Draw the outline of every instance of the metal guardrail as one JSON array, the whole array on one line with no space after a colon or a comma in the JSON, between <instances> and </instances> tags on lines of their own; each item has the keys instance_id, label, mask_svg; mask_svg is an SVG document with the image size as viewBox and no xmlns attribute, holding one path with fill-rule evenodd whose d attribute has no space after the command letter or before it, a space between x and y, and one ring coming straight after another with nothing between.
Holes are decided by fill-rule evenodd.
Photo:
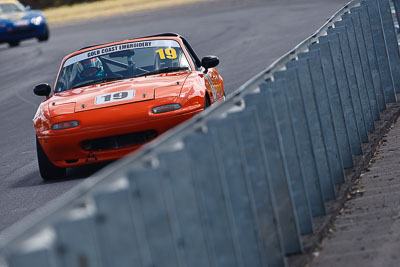
<instances>
[{"instance_id":1,"label":"metal guardrail","mask_svg":"<svg viewBox=\"0 0 400 267\"><path fill-rule=\"evenodd\" d=\"M119 161L83 182L49 206L24 220L9 231L0 245L0 265L11 267L30 266L165 266L205 267L210 266L287 266L285 255L302 252L303 246L301 236L314 232L314 217L326 214L325 202L336 198L335 185L345 182L344 169L353 167L353 156L362 154L362 142L368 142L368 132L373 131L382 111L386 109L386 104L396 102L396 92L400 92L400 55L389 0L367 0L351 2L340 10L318 31L229 96L225 102L215 106L169 132L131 156Z\"/></svg>"}]
</instances>

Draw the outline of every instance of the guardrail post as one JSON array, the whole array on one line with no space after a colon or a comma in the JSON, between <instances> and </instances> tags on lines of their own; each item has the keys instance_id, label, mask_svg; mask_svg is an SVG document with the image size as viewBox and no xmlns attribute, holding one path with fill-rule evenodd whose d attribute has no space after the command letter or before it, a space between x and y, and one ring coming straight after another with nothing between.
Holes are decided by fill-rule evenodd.
<instances>
[{"instance_id":1,"label":"guardrail post","mask_svg":"<svg viewBox=\"0 0 400 267\"><path fill-rule=\"evenodd\" d=\"M58 265L63 266L86 266L90 267L101 266L101 255L100 255L95 233L95 227L94 216L86 214L85 208L79 208L79 210L73 210L62 220L58 221L53 225L57 236L55 245L57 250L57 255L56 260Z\"/></svg>"},{"instance_id":2,"label":"guardrail post","mask_svg":"<svg viewBox=\"0 0 400 267\"><path fill-rule=\"evenodd\" d=\"M372 75L367 53L360 19L360 15L357 12L349 14L343 15L343 19L349 19L349 22L354 31L358 48L359 56L361 63L361 67L363 72L365 83L365 87L366 91L369 101L369 106L371 110L373 119L372 123L373 129L375 129L373 121L380 120L380 112L378 106L377 99L374 86L372 79Z\"/></svg>"},{"instance_id":3,"label":"guardrail post","mask_svg":"<svg viewBox=\"0 0 400 267\"><path fill-rule=\"evenodd\" d=\"M329 43L314 43L309 46L309 50L314 51L314 50L319 51L320 55L324 78L329 99L334 126L337 137L337 140L341 156L342 162L344 168L351 168L354 166L352 156L350 144L345 121L343 109L334 69L331 52L330 51Z\"/></svg>"},{"instance_id":4,"label":"guardrail post","mask_svg":"<svg viewBox=\"0 0 400 267\"><path fill-rule=\"evenodd\" d=\"M265 163L271 178L271 182L274 192L277 197L278 211L283 236L283 240L286 254L296 253L302 251L302 247L296 211L294 207L292 195L288 179L288 172L286 163L282 153L282 142L275 126L271 107L268 103L266 92L260 92L262 93L246 95L244 99L246 106L252 106L256 107L260 125L260 131L259 133L262 137L266 153ZM266 90L268 85L264 84L260 86L262 90Z\"/></svg>"},{"instance_id":5,"label":"guardrail post","mask_svg":"<svg viewBox=\"0 0 400 267\"><path fill-rule=\"evenodd\" d=\"M210 250L214 245L207 246L207 241L201 217L200 199L195 187L195 183L193 177L191 162L187 152L183 150L174 150L170 149L170 151L161 152L157 156L160 162L161 174L162 178L160 182L164 192L165 200L168 205L169 217L174 220L172 228L177 238L178 247L180 250L180 261L185 263L187 267L194 266L192 267L213 266L211 263L215 261L214 252Z\"/></svg>"},{"instance_id":6,"label":"guardrail post","mask_svg":"<svg viewBox=\"0 0 400 267\"><path fill-rule=\"evenodd\" d=\"M133 265L138 266L142 266L142 261L140 255L140 246L143 244L139 244L132 217L134 216L138 216L138 214L133 214L131 203L131 197L127 184L123 188L113 189L96 193L93 197L96 204L96 209L97 211L95 229L103 263L103 266L129 266Z\"/></svg>"},{"instance_id":7,"label":"guardrail post","mask_svg":"<svg viewBox=\"0 0 400 267\"><path fill-rule=\"evenodd\" d=\"M247 187L252 197L252 206L255 211L256 225L259 237L262 242L263 251L262 252L265 256L265 260L268 266L286 266L286 262L283 256L284 252L281 225L278 214L283 211L284 206L274 193L274 189L268 169L266 161L266 153L262 136L260 136L260 127L255 107L246 107L246 109L240 112L230 113L227 118L233 122L234 126L234 131L237 136L236 143L239 148L242 160L243 175L248 183Z\"/></svg>"},{"instance_id":8,"label":"guardrail post","mask_svg":"<svg viewBox=\"0 0 400 267\"><path fill-rule=\"evenodd\" d=\"M364 42L366 49L370 68L371 72L372 79L377 99L378 105L380 111L386 110L386 102L383 88L383 84L382 82L376 55L376 51L373 38L372 36L372 32L368 14L367 6L360 6L358 7L351 8L351 13L358 13L360 18L361 26L364 38Z\"/></svg>"},{"instance_id":9,"label":"guardrail post","mask_svg":"<svg viewBox=\"0 0 400 267\"><path fill-rule=\"evenodd\" d=\"M217 159L222 171L221 182L229 192L228 197L232 207L232 211L238 236L240 238L239 242L242 248L243 266L259 266L263 262L268 262L268 254L263 247L264 244L262 235L270 233L265 232L254 237L255 230L261 230L263 222L260 219L258 211L260 207L256 202L255 196L260 201L260 191L253 186L255 177L249 177L248 168L251 167L244 164L249 157L252 157L246 147L247 143L243 142L244 134L249 134L249 129L253 129L256 134L258 127L254 118L255 112L255 108L242 112L232 113L226 118L209 121L207 124L208 129L211 133ZM268 182L264 172L264 177L258 177L262 185ZM282 263L282 259L277 258L282 252L276 251L279 246L273 250L277 253L274 257ZM253 124L252 128L244 127L243 121L250 121L249 124ZM262 257L260 260L260 255L265 254L266 258ZM281 229L288 226L283 224ZM231 146L232 142L238 145ZM269 193L264 191L264 196ZM260 152L262 160L263 155ZM269 190L269 187L263 188ZM268 264L262 264L263 266Z\"/></svg>"},{"instance_id":10,"label":"guardrail post","mask_svg":"<svg viewBox=\"0 0 400 267\"><path fill-rule=\"evenodd\" d=\"M311 211L308 196L308 192L304 182L303 171L299 161L299 155L296 146L292 123L286 98L283 91L287 90L285 80L280 80L274 82L267 90L267 99L272 108L275 123L282 140L282 145L285 159L286 159L290 183L293 195L293 200L296 207L296 213L298 217L299 224L302 235L311 234L314 230Z\"/></svg>"},{"instance_id":11,"label":"guardrail post","mask_svg":"<svg viewBox=\"0 0 400 267\"><path fill-rule=\"evenodd\" d=\"M329 97L327 91L319 50L315 51L310 51L306 53L302 53L298 55L299 59L303 58L308 60L310 70L314 93L318 111L320 117L322 133L323 133L327 156L333 180L335 184L343 184L345 180L341 156L337 140L336 132L333 121Z\"/></svg>"},{"instance_id":12,"label":"guardrail post","mask_svg":"<svg viewBox=\"0 0 400 267\"><path fill-rule=\"evenodd\" d=\"M400 0L392 0L394 8L394 10L396 13L397 25L398 26L400 25ZM397 29L397 31L399 31L398 27ZM396 30L396 27L395 28Z\"/></svg>"},{"instance_id":13,"label":"guardrail post","mask_svg":"<svg viewBox=\"0 0 400 267\"><path fill-rule=\"evenodd\" d=\"M335 187L331 169L329 164L327 152L324 138L321 126L320 116L319 114L315 97L309 65L307 59L300 59L297 61L292 61L287 63L286 65L288 69L295 68L298 73L300 89L306 113L307 120L311 135L314 151L316 158L318 173L326 200L332 200L336 198Z\"/></svg>"},{"instance_id":14,"label":"guardrail post","mask_svg":"<svg viewBox=\"0 0 400 267\"><path fill-rule=\"evenodd\" d=\"M328 29L328 35L333 33L337 33L339 37L340 43L341 48L344 61L347 78L349 85L352 103L355 113L356 119L361 141L364 142L368 142L368 135L367 130L364 119L364 115L361 102L360 95L355 73L353 60L352 59L351 51L346 28L342 26L343 27L339 27Z\"/></svg>"},{"instance_id":15,"label":"guardrail post","mask_svg":"<svg viewBox=\"0 0 400 267\"><path fill-rule=\"evenodd\" d=\"M361 109L363 116L366 129L366 141L368 141L368 131L374 131L375 129L374 120L372 114L368 93L366 85L359 52L357 41L355 35L353 24L351 20L342 18L342 21L335 22L335 27L343 27L347 33L347 39L349 44L352 63L356 81L355 88L358 88L358 95L361 105Z\"/></svg>"},{"instance_id":16,"label":"guardrail post","mask_svg":"<svg viewBox=\"0 0 400 267\"><path fill-rule=\"evenodd\" d=\"M266 256L266 261L268 266L282 266L287 264L282 255L284 249L283 247L284 243L282 239L282 227L285 227L281 223L278 215L281 211L280 199L274 194L272 181L266 165L266 153L263 139L260 135L260 127L255 107L250 107L240 112L230 113L227 118L233 122L234 126L234 131L237 137L236 141L239 148L243 164L242 163L243 170L248 184L247 188L252 196L252 204L255 214L257 229L263 245L263 252Z\"/></svg>"},{"instance_id":17,"label":"guardrail post","mask_svg":"<svg viewBox=\"0 0 400 267\"><path fill-rule=\"evenodd\" d=\"M314 217L318 216L322 216L326 214L324 193L321 187L320 177L318 176L318 172L316 160L309 128L298 82L296 70L293 69L274 73L274 77L277 82L281 80L286 81L287 88L284 91L289 106L290 114L292 121L297 150L299 154L299 160L302 167L304 180L309 194L309 198L312 214Z\"/></svg>"},{"instance_id":18,"label":"guardrail post","mask_svg":"<svg viewBox=\"0 0 400 267\"><path fill-rule=\"evenodd\" d=\"M211 134L211 140L220 172L219 178L223 189L228 212L231 222L232 232L237 239L237 243L240 248L240 255L242 259L243 266L266 266L263 262L260 254L264 252L260 248L261 243L256 235L257 215L254 203L254 195L250 181L246 176L245 170L242 167L242 161L244 157L243 151L240 146L231 144L239 144L239 137L236 131L235 122L230 118L216 119L207 121L207 126L208 130Z\"/></svg>"},{"instance_id":19,"label":"guardrail post","mask_svg":"<svg viewBox=\"0 0 400 267\"><path fill-rule=\"evenodd\" d=\"M395 9L397 21L398 23L398 27L400 24L400 0L394 0L392 1ZM400 30L398 29L397 29L398 31Z\"/></svg>"},{"instance_id":20,"label":"guardrail post","mask_svg":"<svg viewBox=\"0 0 400 267\"><path fill-rule=\"evenodd\" d=\"M319 43L328 43L331 51L333 64L340 97L343 109L345 122L346 122L346 127L351 149L353 155L362 155L362 149L360 136L356 116L356 111L352 103L351 94L348 79L341 47L339 37L339 35L335 33L331 33L330 35L324 36L319 37Z\"/></svg>"},{"instance_id":21,"label":"guardrail post","mask_svg":"<svg viewBox=\"0 0 400 267\"><path fill-rule=\"evenodd\" d=\"M211 258L212 266L244 266L253 260L244 255L251 250L254 257L253 249L258 250L252 246L245 247L249 245L249 239L244 235L251 231L255 234L254 226L247 229L239 229L242 224L239 214L251 217L246 220L252 220L251 210L248 196L235 196L233 190L237 189L237 182L233 181L243 179L243 177L238 178L239 174L232 177L225 177L225 172L224 167L214 145L214 133L208 131L204 133L198 133L192 134L184 138L184 142L186 150L191 159L193 178L194 185L200 208L200 212L206 235L206 243L208 248L211 248ZM233 183L232 188L226 183ZM259 255L256 255L256 260L260 259ZM226 179L232 178L231 182ZM254 238L253 234L249 238ZM253 241L253 245L258 241ZM256 266L260 266L258 262ZM241 189L246 190L246 187Z\"/></svg>"},{"instance_id":22,"label":"guardrail post","mask_svg":"<svg viewBox=\"0 0 400 267\"><path fill-rule=\"evenodd\" d=\"M386 103L392 103L397 101L391 66L389 63L389 59L388 52L386 48L385 39L380 17L379 12L378 6L375 0L370 0L366 1L362 1L361 5L367 7L368 15L371 27L373 40L374 45L379 69L383 88L385 97Z\"/></svg>"},{"instance_id":23,"label":"guardrail post","mask_svg":"<svg viewBox=\"0 0 400 267\"><path fill-rule=\"evenodd\" d=\"M382 24L383 31L385 36L385 41L388 53L390 55L389 60L391 67L394 84L396 93L400 93L400 54L397 36L395 31L392 13L390 5L389 0L376 0L378 4L380 16Z\"/></svg>"},{"instance_id":24,"label":"guardrail post","mask_svg":"<svg viewBox=\"0 0 400 267\"><path fill-rule=\"evenodd\" d=\"M35 249L31 251L29 250L27 251L23 249L22 248L20 252L15 252L7 257L8 267L25 267L32 266L49 267L53 267L60 266L55 263L53 258L50 255L52 252L47 249Z\"/></svg>"},{"instance_id":25,"label":"guardrail post","mask_svg":"<svg viewBox=\"0 0 400 267\"><path fill-rule=\"evenodd\" d=\"M127 171L126 177L129 181L129 185L131 197L132 209L132 215L139 246L139 251L142 261L142 266L162 266L171 267L184 266L179 251L179 240L180 236L174 235L173 230L173 224L172 215L168 211L168 204L165 200L165 191L160 182L161 178L161 170L159 169L134 169Z\"/></svg>"}]
</instances>

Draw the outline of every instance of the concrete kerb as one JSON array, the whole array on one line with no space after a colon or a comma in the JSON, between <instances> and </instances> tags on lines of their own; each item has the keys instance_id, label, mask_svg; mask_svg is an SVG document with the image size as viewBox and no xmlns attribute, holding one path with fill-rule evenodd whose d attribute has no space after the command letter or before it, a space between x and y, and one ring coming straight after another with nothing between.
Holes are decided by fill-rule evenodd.
<instances>
[{"instance_id":1,"label":"concrete kerb","mask_svg":"<svg viewBox=\"0 0 400 267\"><path fill-rule=\"evenodd\" d=\"M317 251L322 241L327 235L332 227L336 218L343 207L345 202L351 197L351 189L355 181L359 178L361 174L368 166L385 134L391 129L391 127L397 120L400 116L400 102L388 104L388 109L382 112L381 113L381 120L376 122L376 130L369 133L369 142L363 144L363 155L354 156L354 167L345 170L346 178L346 183L341 185L336 185L337 199L326 202L327 214L328 215L314 218L315 232L311 235L302 236L303 247L304 253L290 256L288 258L289 266L304 266L312 260L313 252ZM396 96L399 97L400 93Z\"/></svg>"}]
</instances>

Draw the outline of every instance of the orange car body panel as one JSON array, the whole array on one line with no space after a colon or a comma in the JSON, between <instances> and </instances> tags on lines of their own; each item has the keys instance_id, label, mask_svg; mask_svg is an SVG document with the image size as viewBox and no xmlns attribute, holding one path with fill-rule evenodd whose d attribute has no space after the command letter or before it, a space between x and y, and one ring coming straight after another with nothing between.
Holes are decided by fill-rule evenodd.
<instances>
[{"instance_id":1,"label":"orange car body panel","mask_svg":"<svg viewBox=\"0 0 400 267\"><path fill-rule=\"evenodd\" d=\"M160 135L169 129L190 118L204 109L205 98L207 93L212 104L224 100L223 79L215 68L209 69L207 75L197 69L180 37L167 37L155 37L136 39L96 46L73 53L64 58L60 67L59 74L65 61L72 56L98 48L135 41L141 41L157 39L172 39L179 42L189 61L192 70L160 74L114 81L72 89L57 93L53 91L52 95L41 103L33 119L36 135L46 155L53 164L59 167L70 167L87 164L118 159L139 148L143 143L124 147L99 151L86 150L82 146L82 141L145 131L154 130ZM97 96L115 92L130 90L131 88L135 90L135 95L133 99L97 105L93 102ZM173 103L181 104L181 109L159 114L152 114L152 108ZM67 121L79 121L79 126L71 129L55 130L51 128L53 124Z\"/></svg>"}]
</instances>

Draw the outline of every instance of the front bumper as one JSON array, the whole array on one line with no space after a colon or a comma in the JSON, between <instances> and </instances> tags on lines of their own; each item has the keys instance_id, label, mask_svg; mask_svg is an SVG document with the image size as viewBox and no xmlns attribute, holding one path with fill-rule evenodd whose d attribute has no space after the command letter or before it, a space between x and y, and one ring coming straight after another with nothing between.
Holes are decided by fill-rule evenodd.
<instances>
[{"instance_id":1,"label":"front bumper","mask_svg":"<svg viewBox=\"0 0 400 267\"><path fill-rule=\"evenodd\" d=\"M18 27L14 26L9 26L1 28L0 29L0 43L2 42L6 42L34 38L38 37L43 36L47 33L47 24L43 23L39 25L30 24L30 25Z\"/></svg>"},{"instance_id":2,"label":"front bumper","mask_svg":"<svg viewBox=\"0 0 400 267\"><path fill-rule=\"evenodd\" d=\"M44 151L52 163L59 167L70 167L95 163L115 160L120 158L141 147L145 143L114 149L109 149L102 151L91 151L83 149L83 143L87 140L92 140L98 138L103 138L109 136L114 136L145 131L154 130L160 135L171 128L190 118L204 109L197 108L194 110L178 114L152 117L144 120L131 123L127 123L123 118L119 123L111 125L106 123L103 127L87 127L83 126L78 129L69 129L65 131L61 131L57 134L45 135L41 135L37 132L39 141Z\"/></svg>"}]
</instances>

